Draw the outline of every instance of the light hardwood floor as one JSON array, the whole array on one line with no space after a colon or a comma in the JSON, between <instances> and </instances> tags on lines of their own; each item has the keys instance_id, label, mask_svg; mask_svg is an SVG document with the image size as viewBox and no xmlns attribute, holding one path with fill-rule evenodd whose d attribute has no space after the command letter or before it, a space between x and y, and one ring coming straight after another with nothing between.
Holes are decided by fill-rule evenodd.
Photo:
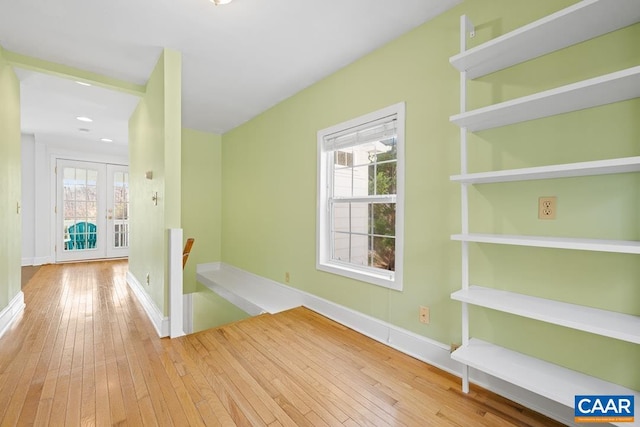
<instances>
[{"instance_id":1,"label":"light hardwood floor","mask_svg":"<svg viewBox=\"0 0 640 427\"><path fill-rule=\"evenodd\" d=\"M559 424L496 395L474 387L468 396L461 393L459 379L378 343L304 308L300 308L276 315L264 315L178 339L159 339L125 281L126 261L116 261L44 266L24 288L27 309L21 319L0 340L0 425L72 426L76 425L283 426L327 425L364 426L509 426L550 426Z\"/></svg>"}]
</instances>

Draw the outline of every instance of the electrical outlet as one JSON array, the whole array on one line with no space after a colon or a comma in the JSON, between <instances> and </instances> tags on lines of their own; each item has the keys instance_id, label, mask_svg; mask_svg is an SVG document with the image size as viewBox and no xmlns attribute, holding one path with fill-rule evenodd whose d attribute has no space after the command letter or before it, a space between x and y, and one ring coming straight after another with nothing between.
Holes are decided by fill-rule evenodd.
<instances>
[{"instance_id":1,"label":"electrical outlet","mask_svg":"<svg viewBox=\"0 0 640 427\"><path fill-rule=\"evenodd\" d=\"M290 281L290 274L289 272L285 272L285 283L289 283Z\"/></svg>"},{"instance_id":2,"label":"electrical outlet","mask_svg":"<svg viewBox=\"0 0 640 427\"><path fill-rule=\"evenodd\" d=\"M149 285L150 285L150 275L148 272L146 275L146 284Z\"/></svg>"},{"instance_id":3,"label":"electrical outlet","mask_svg":"<svg viewBox=\"0 0 640 427\"><path fill-rule=\"evenodd\" d=\"M551 220L556 219L557 209L557 197L553 196L548 197L539 197L538 214L539 219Z\"/></svg>"},{"instance_id":4,"label":"electrical outlet","mask_svg":"<svg viewBox=\"0 0 640 427\"><path fill-rule=\"evenodd\" d=\"M425 306L420 306L419 311L419 321L424 324L429 324L430 322L430 314L429 307Z\"/></svg>"}]
</instances>

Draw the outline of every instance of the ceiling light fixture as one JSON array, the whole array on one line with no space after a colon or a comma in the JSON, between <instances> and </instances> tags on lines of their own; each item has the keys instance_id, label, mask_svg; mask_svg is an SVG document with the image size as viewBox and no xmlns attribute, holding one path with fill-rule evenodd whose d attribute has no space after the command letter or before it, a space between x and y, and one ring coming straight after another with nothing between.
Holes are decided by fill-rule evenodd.
<instances>
[{"instance_id":1,"label":"ceiling light fixture","mask_svg":"<svg viewBox=\"0 0 640 427\"><path fill-rule=\"evenodd\" d=\"M82 116L76 117L77 120L84 122L92 122L94 121L90 118Z\"/></svg>"},{"instance_id":2,"label":"ceiling light fixture","mask_svg":"<svg viewBox=\"0 0 640 427\"><path fill-rule=\"evenodd\" d=\"M229 3L233 0L209 0L212 2L216 5L224 5Z\"/></svg>"},{"instance_id":3,"label":"ceiling light fixture","mask_svg":"<svg viewBox=\"0 0 640 427\"><path fill-rule=\"evenodd\" d=\"M87 86L93 86L89 83L88 83L80 81L76 81L76 82L78 85Z\"/></svg>"},{"instance_id":4,"label":"ceiling light fixture","mask_svg":"<svg viewBox=\"0 0 640 427\"><path fill-rule=\"evenodd\" d=\"M101 141L104 142L113 142L113 140L108 138L102 138Z\"/></svg>"}]
</instances>

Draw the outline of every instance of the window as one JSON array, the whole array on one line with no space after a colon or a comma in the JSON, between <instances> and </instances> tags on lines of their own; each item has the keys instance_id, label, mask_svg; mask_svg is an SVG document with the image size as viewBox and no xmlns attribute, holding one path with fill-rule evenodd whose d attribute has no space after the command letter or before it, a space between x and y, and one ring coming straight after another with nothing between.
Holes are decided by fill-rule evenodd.
<instances>
[{"instance_id":1,"label":"window","mask_svg":"<svg viewBox=\"0 0 640 427\"><path fill-rule=\"evenodd\" d=\"M317 221L317 269L322 270L398 290L402 289L403 207L404 129L404 104L400 103L318 132L318 195L319 199Z\"/></svg>"}]
</instances>

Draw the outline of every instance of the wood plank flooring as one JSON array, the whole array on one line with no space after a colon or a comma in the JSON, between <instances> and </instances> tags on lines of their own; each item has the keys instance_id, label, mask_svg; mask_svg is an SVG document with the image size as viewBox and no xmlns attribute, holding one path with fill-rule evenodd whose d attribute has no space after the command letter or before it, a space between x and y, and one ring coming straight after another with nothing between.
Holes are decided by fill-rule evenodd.
<instances>
[{"instance_id":1,"label":"wood plank flooring","mask_svg":"<svg viewBox=\"0 0 640 427\"><path fill-rule=\"evenodd\" d=\"M283 426L552 426L560 424L480 388L473 388L469 396L461 393L459 379L378 343L304 308L300 308L275 315L264 315L178 339L159 339L125 281L127 261L111 261L43 266L24 288L27 309L21 319L0 340L0 425L73 426L80 425Z\"/></svg>"}]
</instances>

